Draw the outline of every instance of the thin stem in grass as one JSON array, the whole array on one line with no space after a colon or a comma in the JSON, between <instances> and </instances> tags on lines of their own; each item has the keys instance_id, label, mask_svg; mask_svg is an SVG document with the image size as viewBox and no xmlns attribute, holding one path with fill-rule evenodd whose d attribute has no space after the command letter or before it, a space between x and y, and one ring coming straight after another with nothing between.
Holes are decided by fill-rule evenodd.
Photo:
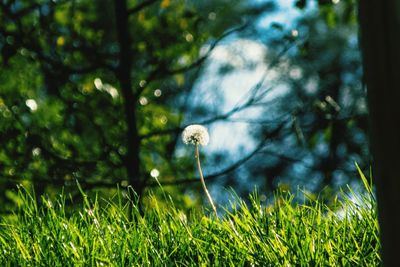
<instances>
[{"instance_id":1,"label":"thin stem in grass","mask_svg":"<svg viewBox=\"0 0 400 267\"><path fill-rule=\"evenodd\" d=\"M204 178L202 172L200 160L199 151L199 146L196 142L195 148L196 146L196 154L195 156L197 160L197 164L200 176L200 179L202 184L203 190L204 190L209 201L211 205L216 216L217 218L218 216L218 214L215 206L212 199L211 195L210 195L206 186Z\"/></svg>"},{"instance_id":2,"label":"thin stem in grass","mask_svg":"<svg viewBox=\"0 0 400 267\"><path fill-rule=\"evenodd\" d=\"M217 211L210 194L209 193L205 184L204 178L202 172L200 161L199 152L199 145L207 145L209 141L209 137L207 129L204 126L200 125L188 125L184 130L182 134L182 138L184 143L187 144L191 144L195 145L195 156L196 158L202 186L211 205L216 216L218 217Z\"/></svg>"}]
</instances>

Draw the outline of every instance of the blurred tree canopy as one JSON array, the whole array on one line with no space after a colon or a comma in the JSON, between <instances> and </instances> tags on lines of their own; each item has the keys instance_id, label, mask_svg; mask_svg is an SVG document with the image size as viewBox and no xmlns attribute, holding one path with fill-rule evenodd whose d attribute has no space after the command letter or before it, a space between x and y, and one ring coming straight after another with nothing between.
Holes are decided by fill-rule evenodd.
<instances>
[{"instance_id":1,"label":"blurred tree canopy","mask_svg":"<svg viewBox=\"0 0 400 267\"><path fill-rule=\"evenodd\" d=\"M99 188L132 187L138 195L143 195L146 189L162 184L175 186L168 188L178 200L188 207L193 199L185 196L187 183L196 182L193 165L193 150L179 150L180 134L188 120L209 125L215 122L228 122L241 112L252 107L262 108L257 122L245 118L256 145L253 150L234 161L222 151L207 158L224 166L206 177L210 182L215 178L225 186L232 186L243 193L253 190L256 183L264 191L272 191L284 184L305 185L317 193L325 186L336 187L353 180L353 162L368 160L366 140L366 118L356 28L354 1L295 1L292 7L303 12L292 24L273 23L261 27L259 22L277 9L279 2L262 1L254 3L250 1L118 0L80 1L54 0L1 0L0 5L0 168L0 202L12 203L15 183L31 183L38 195L63 187L76 192L75 179L86 189ZM269 49L264 59L268 71L254 87L242 89L249 92L245 100L227 112L212 107L205 101L193 106L192 95L212 62L210 57L219 45L235 39L254 40ZM236 69L229 58L215 75L223 77ZM213 94L219 95L218 88L208 88ZM284 92L270 96L273 90Z\"/></svg>"},{"instance_id":2,"label":"blurred tree canopy","mask_svg":"<svg viewBox=\"0 0 400 267\"><path fill-rule=\"evenodd\" d=\"M125 0L73 1L58 0L46 1L5 0L0 2L0 84L0 171L1 201L11 200L12 196L10 189L20 182L32 182L38 196L50 189L74 184L76 178L85 190L97 187L131 186L139 196L145 189L155 183L149 172L154 169L153 176L162 173L162 181L175 181L177 176L192 177L192 160L187 156L173 157L182 128L185 112L189 112L188 97L207 57L221 40L244 29L251 17L273 9L272 2L254 6L241 1L179 1L161 0L129 1Z\"/></svg>"}]
</instances>

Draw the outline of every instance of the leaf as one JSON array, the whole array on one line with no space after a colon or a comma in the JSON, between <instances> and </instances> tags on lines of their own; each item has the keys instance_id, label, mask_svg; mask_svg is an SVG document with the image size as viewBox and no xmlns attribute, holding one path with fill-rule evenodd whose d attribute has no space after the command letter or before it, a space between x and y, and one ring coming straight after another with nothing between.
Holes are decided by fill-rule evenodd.
<instances>
[{"instance_id":1,"label":"leaf","mask_svg":"<svg viewBox=\"0 0 400 267\"><path fill-rule=\"evenodd\" d=\"M356 161L355 164L358 171L367 192L371 194L372 192L372 185L369 183L368 182L367 178L365 176L357 163Z\"/></svg>"}]
</instances>

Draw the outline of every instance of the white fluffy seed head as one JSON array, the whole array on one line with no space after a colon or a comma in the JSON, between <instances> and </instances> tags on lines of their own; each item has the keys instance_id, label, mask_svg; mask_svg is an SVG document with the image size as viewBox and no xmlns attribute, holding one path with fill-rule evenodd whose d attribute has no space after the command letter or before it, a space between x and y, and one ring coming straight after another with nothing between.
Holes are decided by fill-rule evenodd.
<instances>
[{"instance_id":1,"label":"white fluffy seed head","mask_svg":"<svg viewBox=\"0 0 400 267\"><path fill-rule=\"evenodd\" d=\"M194 145L199 144L204 146L208 144L209 142L209 135L207 130L204 126L200 125L188 125L184 130L182 134L182 138L184 143L187 144L192 144Z\"/></svg>"}]
</instances>

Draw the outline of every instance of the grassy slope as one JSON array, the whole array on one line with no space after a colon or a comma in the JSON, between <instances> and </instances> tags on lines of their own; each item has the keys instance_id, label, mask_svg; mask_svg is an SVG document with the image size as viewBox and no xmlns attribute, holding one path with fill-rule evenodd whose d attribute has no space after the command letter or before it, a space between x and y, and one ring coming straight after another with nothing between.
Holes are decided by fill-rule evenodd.
<instances>
[{"instance_id":1,"label":"grassy slope","mask_svg":"<svg viewBox=\"0 0 400 267\"><path fill-rule=\"evenodd\" d=\"M155 200L155 207L141 216L138 211L134 211L134 220L131 224L126 217L126 208L122 203L120 195L100 206L95 198L92 202L86 199L81 209L67 214L62 196L53 203L43 197L44 205L38 208L28 192L19 192L23 200L19 211L13 219L3 220L0 225L0 266L181 266L303 266L378 266L380 261L379 254L378 228L375 203L370 193L355 202L366 205L357 205L347 197L337 201L336 206L346 216L340 216L318 200L314 200L306 205L292 205L293 196L281 193L271 207L261 207L255 196L249 205L239 200L235 208L219 219L201 214L186 215L174 208L172 202L169 209L162 209Z\"/></svg>"}]
</instances>

